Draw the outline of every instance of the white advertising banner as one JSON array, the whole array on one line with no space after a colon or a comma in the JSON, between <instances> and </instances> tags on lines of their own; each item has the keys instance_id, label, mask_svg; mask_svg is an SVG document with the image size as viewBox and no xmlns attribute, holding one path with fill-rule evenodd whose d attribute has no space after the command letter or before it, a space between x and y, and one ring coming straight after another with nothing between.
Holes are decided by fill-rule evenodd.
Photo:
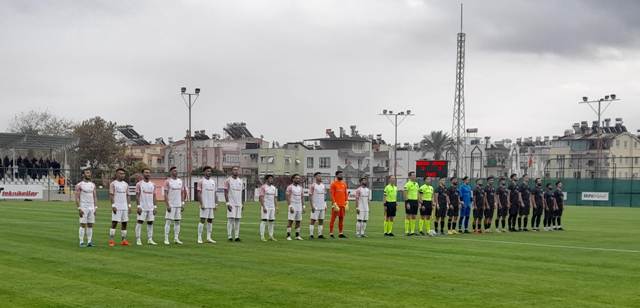
<instances>
[{"instance_id":1,"label":"white advertising banner","mask_svg":"<svg viewBox=\"0 0 640 308\"><path fill-rule=\"evenodd\" d=\"M0 184L0 199L43 199L43 185L8 185Z\"/></svg>"},{"instance_id":2,"label":"white advertising banner","mask_svg":"<svg viewBox=\"0 0 640 308\"><path fill-rule=\"evenodd\" d=\"M582 192L581 199L584 201L608 201L609 199L609 193L607 192Z\"/></svg>"}]
</instances>

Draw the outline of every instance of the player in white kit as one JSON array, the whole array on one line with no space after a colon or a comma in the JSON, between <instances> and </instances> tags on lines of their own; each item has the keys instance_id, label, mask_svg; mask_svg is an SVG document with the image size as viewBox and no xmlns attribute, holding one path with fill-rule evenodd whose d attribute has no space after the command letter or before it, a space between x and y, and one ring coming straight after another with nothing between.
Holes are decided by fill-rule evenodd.
<instances>
[{"instance_id":1,"label":"player in white kit","mask_svg":"<svg viewBox=\"0 0 640 308\"><path fill-rule=\"evenodd\" d=\"M357 211L356 236L359 237L367 237L365 232L367 223L369 216L369 202L371 199L371 193L368 187L368 178L360 178L360 186L355 190L355 195L357 206L356 213Z\"/></svg>"},{"instance_id":2,"label":"player in white kit","mask_svg":"<svg viewBox=\"0 0 640 308\"><path fill-rule=\"evenodd\" d=\"M93 247L94 245L92 241L93 225L95 222L95 216L97 208L97 203L96 186L91 180L91 170L85 169L83 172L83 180L75 186L76 195L75 198L76 204L79 214L79 221L80 225L79 232L80 247L84 247L84 238L86 233L87 243L87 247Z\"/></svg>"},{"instance_id":3,"label":"player in white kit","mask_svg":"<svg viewBox=\"0 0 640 308\"><path fill-rule=\"evenodd\" d=\"M287 236L287 240L292 240L291 235L291 229L294 222L295 222L295 240L302 240L302 237L300 237L300 228L302 216L304 212L304 200L303 189L301 183L301 178L298 174L294 174L291 178L293 182L287 188L286 193L286 197L288 205L288 215Z\"/></svg>"},{"instance_id":4,"label":"player in white kit","mask_svg":"<svg viewBox=\"0 0 640 308\"><path fill-rule=\"evenodd\" d=\"M197 242L201 244L203 243L202 236L203 231L206 221L206 241L209 243L217 243L212 238L212 227L216 206L216 192L217 188L215 179L211 178L212 167L206 165L203 169L204 178L199 181L197 191L200 208L200 221L198 225L198 238Z\"/></svg>"},{"instance_id":5,"label":"player in white kit","mask_svg":"<svg viewBox=\"0 0 640 308\"><path fill-rule=\"evenodd\" d=\"M227 178L224 183L224 189L225 201L227 205L227 219L228 217L227 226L228 240L233 241L240 242L239 234L240 228L240 220L242 217L243 206L242 201L242 194L244 186L242 179L239 178L239 167L233 167L231 177Z\"/></svg>"},{"instance_id":6,"label":"player in white kit","mask_svg":"<svg viewBox=\"0 0 640 308\"><path fill-rule=\"evenodd\" d=\"M143 179L136 184L137 217L137 223L135 228L136 244L138 246L142 245L141 234L142 226L146 221L147 225L147 243L150 245L157 245L153 240L153 225L157 211L157 201L155 193L155 184L150 181L150 169L145 168L143 171Z\"/></svg>"},{"instance_id":7,"label":"player in white kit","mask_svg":"<svg viewBox=\"0 0 640 308\"><path fill-rule=\"evenodd\" d=\"M314 175L314 181L309 187L309 197L311 204L311 209L309 230L310 234L309 238L312 239L314 238L314 229L316 221L318 225L318 239L324 239L323 232L323 224L325 216L326 208L327 208L325 199L326 189L324 184L322 181L321 173L317 171Z\"/></svg>"},{"instance_id":8,"label":"player in white kit","mask_svg":"<svg viewBox=\"0 0 640 308\"><path fill-rule=\"evenodd\" d=\"M264 178L264 183L259 190L259 199L261 215L260 232L261 241L266 241L265 236L265 229L268 225L269 240L276 241L274 234L275 216L277 212L277 196L278 192L276 187L273 184L273 175L266 175Z\"/></svg>"},{"instance_id":9,"label":"player in white kit","mask_svg":"<svg viewBox=\"0 0 640 308\"><path fill-rule=\"evenodd\" d=\"M169 246L169 235L172 223L174 227L174 242L177 244L182 244L179 238L181 221L187 192L182 180L177 177L177 171L176 167L170 167L170 177L165 181L164 190L164 197L166 206L164 236L164 244Z\"/></svg>"},{"instance_id":10,"label":"player in white kit","mask_svg":"<svg viewBox=\"0 0 640 308\"><path fill-rule=\"evenodd\" d=\"M119 167L116 171L116 179L111 182L109 192L112 205L112 221L111 228L109 232L109 246L112 247L116 245L114 240L117 224L121 223L121 246L129 246L127 238L127 224L129 219L128 215L131 213L128 191L128 183L124 181L125 177L125 170Z\"/></svg>"}]
</instances>

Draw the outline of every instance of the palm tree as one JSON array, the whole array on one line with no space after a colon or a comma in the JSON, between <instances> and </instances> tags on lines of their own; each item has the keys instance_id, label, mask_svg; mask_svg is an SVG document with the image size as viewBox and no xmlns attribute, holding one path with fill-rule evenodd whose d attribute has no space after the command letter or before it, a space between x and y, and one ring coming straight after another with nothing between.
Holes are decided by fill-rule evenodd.
<instances>
[{"instance_id":1,"label":"palm tree","mask_svg":"<svg viewBox=\"0 0 640 308\"><path fill-rule=\"evenodd\" d=\"M443 158L443 154L448 150L453 149L454 141L448 134L442 131L433 131L428 135L424 135L422 140L420 143L420 147L423 155L429 152L434 152L434 160L439 160Z\"/></svg>"}]
</instances>

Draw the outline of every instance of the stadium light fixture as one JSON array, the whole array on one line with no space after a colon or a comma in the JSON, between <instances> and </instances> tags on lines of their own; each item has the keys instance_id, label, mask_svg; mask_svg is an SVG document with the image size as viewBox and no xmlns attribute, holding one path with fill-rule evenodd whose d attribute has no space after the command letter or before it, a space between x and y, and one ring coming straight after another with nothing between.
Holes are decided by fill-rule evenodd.
<instances>
[{"instance_id":1,"label":"stadium light fixture","mask_svg":"<svg viewBox=\"0 0 640 308\"><path fill-rule=\"evenodd\" d=\"M181 87L181 96L188 110L188 129L186 138L187 152L190 154L186 156L187 162L187 184L188 196L190 200L192 193L191 189L192 185L191 180L191 174L193 169L192 162L192 119L192 108L195 104L198 99L200 92L200 88L195 88L193 93L188 93L186 87Z\"/></svg>"},{"instance_id":2,"label":"stadium light fixture","mask_svg":"<svg viewBox=\"0 0 640 308\"><path fill-rule=\"evenodd\" d=\"M588 97L587 96L583 96L582 98L583 102L587 102L588 101Z\"/></svg>"},{"instance_id":3,"label":"stadium light fixture","mask_svg":"<svg viewBox=\"0 0 640 308\"><path fill-rule=\"evenodd\" d=\"M611 99L614 100L616 99L616 94L610 94Z\"/></svg>"},{"instance_id":4,"label":"stadium light fixture","mask_svg":"<svg viewBox=\"0 0 640 308\"><path fill-rule=\"evenodd\" d=\"M397 177L397 165L398 167L397 158L397 150L398 140L397 136L398 132L398 126L409 116L414 116L409 109L395 113L391 110L383 109L381 113L377 115L384 116L391 122L394 127L394 147L393 145L394 153L394 160L393 175ZM401 118L400 123L398 120L399 116Z\"/></svg>"}]
</instances>

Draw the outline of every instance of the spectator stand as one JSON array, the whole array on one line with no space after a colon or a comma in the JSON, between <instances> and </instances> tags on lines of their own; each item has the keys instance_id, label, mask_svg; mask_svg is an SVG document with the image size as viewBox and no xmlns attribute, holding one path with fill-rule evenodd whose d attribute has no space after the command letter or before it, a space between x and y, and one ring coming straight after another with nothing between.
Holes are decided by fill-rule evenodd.
<instances>
[{"instance_id":1,"label":"spectator stand","mask_svg":"<svg viewBox=\"0 0 640 308\"><path fill-rule=\"evenodd\" d=\"M4 185L37 185L42 186L43 194L43 200L71 200L71 181L72 177L68 160L68 153L78 146L78 138L63 136L55 136L33 135L17 133L0 133L0 183Z\"/></svg>"}]
</instances>

